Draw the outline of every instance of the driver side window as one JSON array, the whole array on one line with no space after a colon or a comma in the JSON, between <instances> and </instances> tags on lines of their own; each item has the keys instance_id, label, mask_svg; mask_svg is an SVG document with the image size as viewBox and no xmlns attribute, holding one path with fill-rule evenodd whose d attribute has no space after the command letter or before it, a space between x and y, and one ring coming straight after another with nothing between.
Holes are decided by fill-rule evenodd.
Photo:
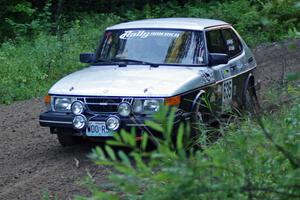
<instances>
[{"instance_id":1,"label":"driver side window","mask_svg":"<svg viewBox=\"0 0 300 200\"><path fill-rule=\"evenodd\" d=\"M242 52L242 45L238 37L233 31L232 29L226 28L227 29L223 29L222 32L226 45L228 52L230 58L233 58L241 54Z\"/></svg>"},{"instance_id":2,"label":"driver side window","mask_svg":"<svg viewBox=\"0 0 300 200\"><path fill-rule=\"evenodd\" d=\"M218 30L213 30L206 32L207 44L209 53L220 53L225 54L227 53L226 48L224 41L222 37L222 34L220 29L216 29Z\"/></svg>"}]
</instances>

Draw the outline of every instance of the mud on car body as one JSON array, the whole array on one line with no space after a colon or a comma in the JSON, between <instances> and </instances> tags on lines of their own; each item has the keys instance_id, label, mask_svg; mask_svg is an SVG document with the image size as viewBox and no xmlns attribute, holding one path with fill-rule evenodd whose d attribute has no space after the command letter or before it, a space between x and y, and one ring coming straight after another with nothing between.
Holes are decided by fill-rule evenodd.
<instances>
[{"instance_id":1,"label":"mud on car body","mask_svg":"<svg viewBox=\"0 0 300 200\"><path fill-rule=\"evenodd\" d=\"M123 128L128 129L135 127L142 133L145 129L144 121L150 119L152 115L165 105L177 107L177 111L175 123L188 119L192 124L200 122L210 123L207 107L202 106L203 96L213 105L208 112L228 113L235 107L246 107L249 103L249 97L255 97L255 82L254 71L256 67L256 63L252 53L245 43L232 26L225 22L211 19L181 18L164 18L135 21L116 25L107 28L95 53L81 53L80 62L89 63L88 67L67 76L53 85L45 99L48 110L41 114L39 120L41 126L49 126L51 133L57 134L59 140L62 145L74 144L83 137L88 137L101 139L113 136L114 133Z\"/></svg>"}]
</instances>

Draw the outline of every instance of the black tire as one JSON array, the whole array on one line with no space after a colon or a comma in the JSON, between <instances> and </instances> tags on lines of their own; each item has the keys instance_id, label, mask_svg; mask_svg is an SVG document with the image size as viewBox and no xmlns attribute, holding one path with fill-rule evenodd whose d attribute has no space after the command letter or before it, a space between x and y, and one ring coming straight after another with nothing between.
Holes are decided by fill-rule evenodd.
<instances>
[{"instance_id":1,"label":"black tire","mask_svg":"<svg viewBox=\"0 0 300 200\"><path fill-rule=\"evenodd\" d=\"M75 136L67 134L62 133L58 133L57 136L59 142L63 147L76 145L82 142L82 137L78 136Z\"/></svg>"},{"instance_id":2,"label":"black tire","mask_svg":"<svg viewBox=\"0 0 300 200\"><path fill-rule=\"evenodd\" d=\"M190 122L191 130L190 138L191 146L198 146L200 145L199 140L202 135L203 137L204 131L204 130L207 131L209 127L209 122L212 117L212 115L211 113L203 103L200 97L195 104L193 110L192 109L192 114Z\"/></svg>"},{"instance_id":3,"label":"black tire","mask_svg":"<svg viewBox=\"0 0 300 200\"><path fill-rule=\"evenodd\" d=\"M259 102L257 97L256 92L254 85L254 84L249 83L247 86L247 88L244 94L244 99L243 106L244 110L254 116L259 113L260 107Z\"/></svg>"},{"instance_id":4,"label":"black tire","mask_svg":"<svg viewBox=\"0 0 300 200\"><path fill-rule=\"evenodd\" d=\"M220 121L218 117L214 114L212 110L209 109L211 106L204 103L209 101L204 101L200 97L195 104L193 110L192 109L191 124L191 145L195 147L201 147L205 142L205 145L214 143L216 141L222 136L219 131L220 125Z\"/></svg>"},{"instance_id":5,"label":"black tire","mask_svg":"<svg viewBox=\"0 0 300 200\"><path fill-rule=\"evenodd\" d=\"M201 134L201 126L204 124L203 119L202 113L203 113L201 109L201 103L199 100L195 105L192 112L191 121L191 136L194 137L200 134Z\"/></svg>"}]
</instances>

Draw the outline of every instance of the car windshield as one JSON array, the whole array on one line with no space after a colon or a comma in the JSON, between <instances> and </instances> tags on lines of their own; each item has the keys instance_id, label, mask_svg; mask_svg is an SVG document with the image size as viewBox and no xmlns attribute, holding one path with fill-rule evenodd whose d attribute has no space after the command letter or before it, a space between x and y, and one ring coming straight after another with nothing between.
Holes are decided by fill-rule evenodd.
<instances>
[{"instance_id":1,"label":"car windshield","mask_svg":"<svg viewBox=\"0 0 300 200\"><path fill-rule=\"evenodd\" d=\"M129 62L140 61L145 64L150 63L162 64L197 65L201 65L206 63L203 35L202 31L175 30L159 29L160 30L148 29L140 29L138 30L134 29L130 30L110 30L105 32L104 38L101 47L99 51L97 60L106 61L123 61Z\"/></svg>"}]
</instances>

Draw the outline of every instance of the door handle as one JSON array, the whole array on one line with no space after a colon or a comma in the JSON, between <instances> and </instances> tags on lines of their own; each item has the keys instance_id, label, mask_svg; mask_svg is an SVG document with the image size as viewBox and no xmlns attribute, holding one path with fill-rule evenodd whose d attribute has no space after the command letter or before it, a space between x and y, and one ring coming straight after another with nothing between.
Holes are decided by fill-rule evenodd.
<instances>
[{"instance_id":1,"label":"door handle","mask_svg":"<svg viewBox=\"0 0 300 200\"><path fill-rule=\"evenodd\" d=\"M254 59L252 58L254 57L250 57L248 60L248 63L252 63Z\"/></svg>"}]
</instances>

